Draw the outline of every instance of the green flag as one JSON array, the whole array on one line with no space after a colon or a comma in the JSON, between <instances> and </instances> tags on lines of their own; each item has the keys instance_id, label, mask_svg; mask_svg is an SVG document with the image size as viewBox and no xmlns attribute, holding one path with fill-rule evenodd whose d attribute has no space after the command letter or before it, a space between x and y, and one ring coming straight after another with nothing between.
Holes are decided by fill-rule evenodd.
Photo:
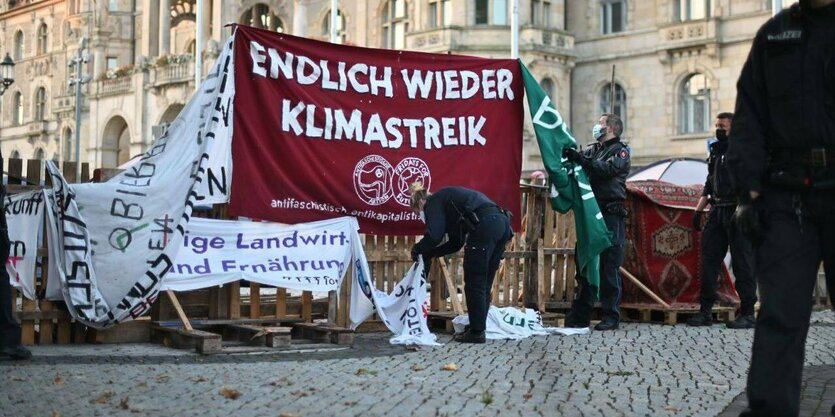
<instances>
[{"instance_id":1,"label":"green flag","mask_svg":"<svg viewBox=\"0 0 835 417\"><path fill-rule=\"evenodd\" d=\"M612 245L611 236L593 194L586 174L581 167L562 158L562 152L565 147L577 148L576 140L572 136L555 106L525 66L520 62L525 88L533 124L543 161L549 177L551 205L553 209L561 213L574 209L577 240L577 262L581 273L594 288L596 294L599 290L600 275L599 264L599 256L604 250Z\"/></svg>"}]
</instances>

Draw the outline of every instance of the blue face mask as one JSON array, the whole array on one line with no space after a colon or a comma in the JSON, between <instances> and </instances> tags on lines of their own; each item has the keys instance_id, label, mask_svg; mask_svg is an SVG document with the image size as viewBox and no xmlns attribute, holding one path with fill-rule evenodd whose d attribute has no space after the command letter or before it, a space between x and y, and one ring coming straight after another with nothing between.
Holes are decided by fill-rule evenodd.
<instances>
[{"instance_id":1,"label":"blue face mask","mask_svg":"<svg viewBox=\"0 0 835 417\"><path fill-rule=\"evenodd\" d=\"M600 140L606 133L606 126L602 125L598 123L594 125L592 132L593 138L596 140Z\"/></svg>"}]
</instances>

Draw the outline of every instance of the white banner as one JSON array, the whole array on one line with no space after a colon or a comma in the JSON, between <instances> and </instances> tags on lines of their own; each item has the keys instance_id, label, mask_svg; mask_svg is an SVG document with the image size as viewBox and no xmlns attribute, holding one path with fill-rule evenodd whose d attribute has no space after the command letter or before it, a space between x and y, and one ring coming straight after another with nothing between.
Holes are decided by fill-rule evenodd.
<instances>
[{"instance_id":1,"label":"white banner","mask_svg":"<svg viewBox=\"0 0 835 417\"><path fill-rule=\"evenodd\" d=\"M351 217L333 219L296 225L284 225L273 223L217 220L197 218L192 219L174 263L173 269L165 278L163 289L185 291L214 286L242 279L257 283L292 289L324 292L337 290L350 263L353 246L350 242L358 236L356 219Z\"/></svg>"},{"instance_id":2,"label":"white banner","mask_svg":"<svg viewBox=\"0 0 835 417\"><path fill-rule=\"evenodd\" d=\"M214 156L209 154L216 137L231 137L231 111L234 83L232 45L233 38L229 38L214 67L193 97L163 136L157 140L136 164L105 183L68 185L52 162L47 164L53 185L47 212L56 239L50 241L50 255L54 257L63 296L74 318L89 326L103 328L141 316L148 310L156 298L163 279L171 270L194 206L206 200L197 191Z\"/></svg>"},{"instance_id":3,"label":"white banner","mask_svg":"<svg viewBox=\"0 0 835 417\"><path fill-rule=\"evenodd\" d=\"M539 312L531 309L520 310L512 307L499 308L494 306L490 306L486 323L486 330L485 334L487 339L511 339L516 340L536 335L547 335L551 334L570 335L587 334L591 331L587 328L564 328L544 327ZM463 332L465 326L469 325L469 317L465 314L453 318L453 327L457 333Z\"/></svg>"},{"instance_id":4,"label":"white banner","mask_svg":"<svg viewBox=\"0 0 835 417\"><path fill-rule=\"evenodd\" d=\"M6 196L5 211L10 241L10 253L6 265L6 269L9 275L12 286L20 289L24 296L30 299L35 299L35 269L39 239L43 223L44 203L44 195L42 190L38 190L24 193Z\"/></svg>"},{"instance_id":5,"label":"white banner","mask_svg":"<svg viewBox=\"0 0 835 417\"><path fill-rule=\"evenodd\" d=\"M427 313L428 309L426 297L427 290L425 277L423 273L423 261L414 264L404 277L395 287L392 293L388 294L375 288L372 281L367 261L360 242L356 242L354 253L354 273L355 277L352 283L351 302L349 316L353 330L373 314L375 309L383 323L396 335L389 340L391 344L439 346L436 336L429 331L427 323Z\"/></svg>"}]
</instances>

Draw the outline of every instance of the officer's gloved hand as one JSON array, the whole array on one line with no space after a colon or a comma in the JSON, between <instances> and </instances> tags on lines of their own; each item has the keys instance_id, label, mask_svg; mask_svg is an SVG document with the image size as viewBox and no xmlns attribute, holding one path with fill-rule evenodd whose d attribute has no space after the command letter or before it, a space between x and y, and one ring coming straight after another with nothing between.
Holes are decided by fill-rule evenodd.
<instances>
[{"instance_id":1,"label":"officer's gloved hand","mask_svg":"<svg viewBox=\"0 0 835 417\"><path fill-rule=\"evenodd\" d=\"M752 200L749 198L741 200L737 207L733 216L732 221L739 229L741 233L755 245L760 244L764 237L764 229L760 218L759 213Z\"/></svg>"},{"instance_id":2,"label":"officer's gloved hand","mask_svg":"<svg viewBox=\"0 0 835 417\"><path fill-rule=\"evenodd\" d=\"M585 158L580 152L573 148L569 147L565 147L562 152L562 156L570 161L575 163L582 164Z\"/></svg>"},{"instance_id":3,"label":"officer's gloved hand","mask_svg":"<svg viewBox=\"0 0 835 417\"><path fill-rule=\"evenodd\" d=\"M693 216L692 223L693 226L696 231L701 231L702 229L702 214L700 211L696 211Z\"/></svg>"}]
</instances>

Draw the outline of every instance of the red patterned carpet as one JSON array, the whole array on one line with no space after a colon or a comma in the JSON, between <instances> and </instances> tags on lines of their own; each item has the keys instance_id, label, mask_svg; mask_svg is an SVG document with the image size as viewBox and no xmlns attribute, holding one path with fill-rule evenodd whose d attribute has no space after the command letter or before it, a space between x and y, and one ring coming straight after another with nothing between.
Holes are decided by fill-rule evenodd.
<instances>
[{"instance_id":1,"label":"red patterned carpet","mask_svg":"<svg viewBox=\"0 0 835 417\"><path fill-rule=\"evenodd\" d=\"M703 186L680 186L658 181L636 181L627 183L627 206L630 212L626 226L627 241L624 268L635 276L668 304L681 306L699 303L699 294L701 267L701 234L692 228L692 217ZM739 300L727 269L723 267L718 286L718 302L725 305L738 305ZM652 299L625 278L623 278L624 291L622 303L653 304Z\"/></svg>"}]
</instances>

